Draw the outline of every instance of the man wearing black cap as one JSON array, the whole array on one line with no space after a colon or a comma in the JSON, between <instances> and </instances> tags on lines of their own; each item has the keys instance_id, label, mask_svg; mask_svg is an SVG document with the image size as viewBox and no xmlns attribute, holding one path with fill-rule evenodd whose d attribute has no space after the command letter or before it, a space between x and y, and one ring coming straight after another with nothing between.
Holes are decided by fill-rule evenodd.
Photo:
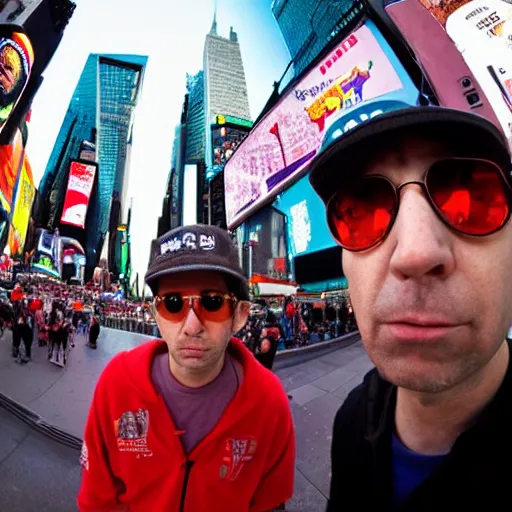
<instances>
[{"instance_id":1,"label":"man wearing black cap","mask_svg":"<svg viewBox=\"0 0 512 512\"><path fill-rule=\"evenodd\" d=\"M511 159L507 141L495 126L477 115L436 107L416 107L382 114L337 137L344 130L334 125L311 167L310 182L325 203L330 230L343 249L343 265L364 346L376 368L368 373L361 384L350 393L335 418L332 446L332 480L328 511L352 510L411 511L499 510L510 506L508 469L512 452L512 377L506 333L512 322L512 290Z\"/></svg>"},{"instance_id":2,"label":"man wearing black cap","mask_svg":"<svg viewBox=\"0 0 512 512\"><path fill-rule=\"evenodd\" d=\"M83 479L78 500L80 511L114 510L118 506L124 506L132 512L158 511L263 512L273 510L290 498L293 490L295 440L288 399L277 377L261 366L240 341L232 337L246 323L249 311L249 295L247 282L238 263L238 255L227 232L216 227L198 225L178 228L153 241L146 281L153 291L156 320L164 340L149 342L134 350L120 354L108 365L98 383L86 429L82 453Z\"/></svg>"}]
</instances>

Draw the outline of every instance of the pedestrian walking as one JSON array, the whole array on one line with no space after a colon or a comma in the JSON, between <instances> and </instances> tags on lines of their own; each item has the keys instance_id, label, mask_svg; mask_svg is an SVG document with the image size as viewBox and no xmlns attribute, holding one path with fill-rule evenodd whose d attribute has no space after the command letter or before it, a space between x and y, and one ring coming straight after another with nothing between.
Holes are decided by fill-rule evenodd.
<instances>
[{"instance_id":1,"label":"pedestrian walking","mask_svg":"<svg viewBox=\"0 0 512 512\"><path fill-rule=\"evenodd\" d=\"M512 321L512 288L511 159L508 144L500 130L485 119L475 114L438 107L415 107L381 114L345 132L346 119L335 122L326 134L325 142L311 167L310 182L326 205L327 219L333 235L343 249L342 262L363 344L375 367L348 396L335 418L332 442L332 478L328 511L352 510L407 511L501 510L510 506L508 466L512 455L512 370L510 366L510 348L505 338ZM359 119L357 108L350 118Z\"/></svg>"},{"instance_id":2,"label":"pedestrian walking","mask_svg":"<svg viewBox=\"0 0 512 512\"><path fill-rule=\"evenodd\" d=\"M91 321L91 323L89 331L89 347L95 349L97 348L97 340L100 334L100 325L99 320L96 316L92 316Z\"/></svg>"},{"instance_id":3,"label":"pedestrian walking","mask_svg":"<svg viewBox=\"0 0 512 512\"><path fill-rule=\"evenodd\" d=\"M258 363L241 341L232 336L246 324L250 308L248 284L238 263L238 253L226 231L212 226L197 225L178 228L153 241L146 281L153 292L155 317L163 339L149 342L115 357L106 368L98 382L86 427L82 455L83 476L78 501L79 510L83 512L126 508L133 512L159 511L264 512L278 508L292 496L294 476L295 439L288 399L278 378Z\"/></svg>"}]
</instances>

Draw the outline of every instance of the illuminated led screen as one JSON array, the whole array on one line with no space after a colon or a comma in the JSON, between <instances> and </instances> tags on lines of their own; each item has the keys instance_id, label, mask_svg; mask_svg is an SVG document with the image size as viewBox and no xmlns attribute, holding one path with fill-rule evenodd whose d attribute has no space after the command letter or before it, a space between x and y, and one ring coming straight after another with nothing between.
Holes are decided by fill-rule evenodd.
<instances>
[{"instance_id":1,"label":"illuminated led screen","mask_svg":"<svg viewBox=\"0 0 512 512\"><path fill-rule=\"evenodd\" d=\"M393 93L393 99L411 105L416 105L418 93L399 61L372 22L368 21L365 25L354 32L339 45L285 95L277 105L253 130L225 165L225 183L227 218L228 228L233 228L297 177L318 151L325 133L335 120L361 103Z\"/></svg>"},{"instance_id":2,"label":"illuminated led screen","mask_svg":"<svg viewBox=\"0 0 512 512\"><path fill-rule=\"evenodd\" d=\"M74 161L71 165L69 174L68 185L66 193L61 221L63 224L67 224L79 227L84 229L87 211L96 173L96 166L91 164L84 164Z\"/></svg>"},{"instance_id":3,"label":"illuminated led screen","mask_svg":"<svg viewBox=\"0 0 512 512\"><path fill-rule=\"evenodd\" d=\"M499 120L502 128L512 148L512 4L501 0L474 0L453 10L446 18L446 31L457 47L485 93Z\"/></svg>"}]
</instances>

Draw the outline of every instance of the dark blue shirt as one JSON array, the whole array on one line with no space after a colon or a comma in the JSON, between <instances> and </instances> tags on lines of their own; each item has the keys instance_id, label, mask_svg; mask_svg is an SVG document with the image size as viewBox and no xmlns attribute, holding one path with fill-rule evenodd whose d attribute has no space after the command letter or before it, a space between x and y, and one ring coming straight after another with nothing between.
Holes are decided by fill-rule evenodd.
<instances>
[{"instance_id":1,"label":"dark blue shirt","mask_svg":"<svg viewBox=\"0 0 512 512\"><path fill-rule=\"evenodd\" d=\"M392 459L393 471L394 493L394 506L397 507L403 503L411 493L433 473L448 455L423 455L412 451L405 447L399 439L393 433L392 442Z\"/></svg>"}]
</instances>

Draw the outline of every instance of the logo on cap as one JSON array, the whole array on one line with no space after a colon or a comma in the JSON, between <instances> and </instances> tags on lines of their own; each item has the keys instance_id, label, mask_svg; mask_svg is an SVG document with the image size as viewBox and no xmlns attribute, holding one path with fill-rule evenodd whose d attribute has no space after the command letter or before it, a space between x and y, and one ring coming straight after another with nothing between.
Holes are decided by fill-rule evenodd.
<instances>
[{"instance_id":1,"label":"logo on cap","mask_svg":"<svg viewBox=\"0 0 512 512\"><path fill-rule=\"evenodd\" d=\"M168 240L162 241L160 245L160 251L161 255L168 253L174 253L185 249L189 251L201 250L204 251L211 251L215 249L216 245L216 240L214 235L208 235L204 233L197 235L191 232L187 232L182 235L174 237Z\"/></svg>"}]
</instances>

